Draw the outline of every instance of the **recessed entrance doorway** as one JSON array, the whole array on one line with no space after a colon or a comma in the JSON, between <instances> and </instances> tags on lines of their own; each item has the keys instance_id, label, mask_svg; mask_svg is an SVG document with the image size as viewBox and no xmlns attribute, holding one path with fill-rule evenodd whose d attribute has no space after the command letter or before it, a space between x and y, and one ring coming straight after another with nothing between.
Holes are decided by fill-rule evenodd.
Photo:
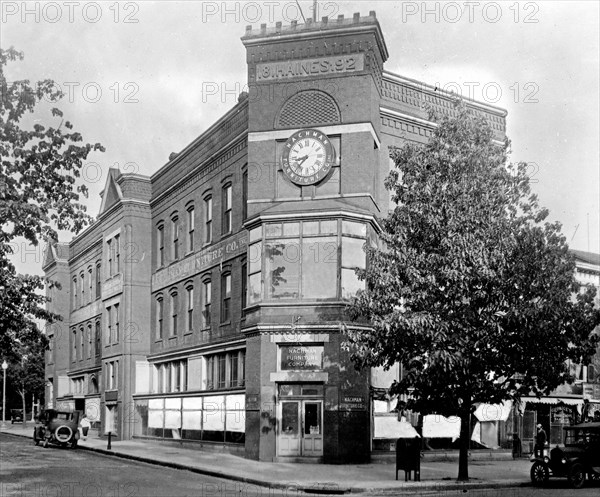
<instances>
[{"instance_id":1,"label":"recessed entrance doorway","mask_svg":"<svg viewBox=\"0 0 600 497\"><path fill-rule=\"evenodd\" d=\"M323 453L323 385L296 385L280 385L277 417L278 425L278 455L284 457L321 457Z\"/></svg>"}]
</instances>

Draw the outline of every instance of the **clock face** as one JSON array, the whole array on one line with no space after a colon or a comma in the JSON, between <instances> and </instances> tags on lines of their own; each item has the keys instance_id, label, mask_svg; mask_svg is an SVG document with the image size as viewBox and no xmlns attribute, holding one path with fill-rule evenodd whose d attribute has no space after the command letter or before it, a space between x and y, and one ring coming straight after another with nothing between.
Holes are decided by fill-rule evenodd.
<instances>
[{"instance_id":1,"label":"clock face","mask_svg":"<svg viewBox=\"0 0 600 497\"><path fill-rule=\"evenodd\" d=\"M335 161L335 150L327 136L323 133L315 129L305 129L294 133L286 142L282 156L282 165L284 172L291 181L299 185L309 185L317 183L324 179L329 172Z\"/></svg>"}]
</instances>

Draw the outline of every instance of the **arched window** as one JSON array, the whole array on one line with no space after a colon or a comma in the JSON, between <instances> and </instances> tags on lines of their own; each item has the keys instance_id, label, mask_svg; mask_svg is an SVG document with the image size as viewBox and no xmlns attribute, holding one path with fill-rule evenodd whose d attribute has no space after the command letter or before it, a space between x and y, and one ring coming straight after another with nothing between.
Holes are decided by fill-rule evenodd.
<instances>
[{"instance_id":1,"label":"arched window","mask_svg":"<svg viewBox=\"0 0 600 497\"><path fill-rule=\"evenodd\" d=\"M232 228L232 184L230 183L224 186L222 190L222 197L221 201L222 209L222 234L226 234L230 232Z\"/></svg>"},{"instance_id":2,"label":"arched window","mask_svg":"<svg viewBox=\"0 0 600 497\"><path fill-rule=\"evenodd\" d=\"M171 296L171 335L176 336L178 332L178 295L176 291L174 291L170 294Z\"/></svg>"},{"instance_id":3,"label":"arched window","mask_svg":"<svg viewBox=\"0 0 600 497\"><path fill-rule=\"evenodd\" d=\"M231 321L231 272L227 272L222 274L221 281L221 323L226 323Z\"/></svg>"},{"instance_id":4,"label":"arched window","mask_svg":"<svg viewBox=\"0 0 600 497\"><path fill-rule=\"evenodd\" d=\"M157 298L156 305L156 337L158 340L162 340L164 335L163 322L164 324L164 301L162 295Z\"/></svg>"},{"instance_id":5,"label":"arched window","mask_svg":"<svg viewBox=\"0 0 600 497\"><path fill-rule=\"evenodd\" d=\"M186 288L186 302L187 306L186 323L186 332L193 332L193 321L194 299L194 290L193 285L188 285Z\"/></svg>"},{"instance_id":6,"label":"arched window","mask_svg":"<svg viewBox=\"0 0 600 497\"><path fill-rule=\"evenodd\" d=\"M211 322L211 312L212 290L212 285L210 279L204 279L202 286L202 329L210 328Z\"/></svg>"}]
</instances>

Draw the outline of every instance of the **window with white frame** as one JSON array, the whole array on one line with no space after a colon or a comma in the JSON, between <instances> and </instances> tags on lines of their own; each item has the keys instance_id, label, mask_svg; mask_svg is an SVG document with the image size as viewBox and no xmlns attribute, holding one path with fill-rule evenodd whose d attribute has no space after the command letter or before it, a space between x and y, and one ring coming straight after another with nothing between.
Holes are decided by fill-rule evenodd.
<instances>
[{"instance_id":1,"label":"window with white frame","mask_svg":"<svg viewBox=\"0 0 600 497\"><path fill-rule=\"evenodd\" d=\"M188 252L192 252L194 249L194 245L195 223L195 210L193 205L187 208L187 216L188 238Z\"/></svg>"},{"instance_id":2,"label":"window with white frame","mask_svg":"<svg viewBox=\"0 0 600 497\"><path fill-rule=\"evenodd\" d=\"M105 370L106 374L106 380L105 384L106 390L116 390L118 387L118 369L119 361L111 361L107 362Z\"/></svg>"},{"instance_id":3,"label":"window with white frame","mask_svg":"<svg viewBox=\"0 0 600 497\"><path fill-rule=\"evenodd\" d=\"M179 219L177 215L174 215L171 219L172 246L172 260L177 260L179 257Z\"/></svg>"},{"instance_id":4,"label":"window with white frame","mask_svg":"<svg viewBox=\"0 0 600 497\"><path fill-rule=\"evenodd\" d=\"M156 383L153 387L154 393L163 393L182 392L187 391L187 378L188 370L187 359L177 360L154 364Z\"/></svg>"},{"instance_id":5,"label":"window with white frame","mask_svg":"<svg viewBox=\"0 0 600 497\"><path fill-rule=\"evenodd\" d=\"M205 235L204 243L208 244L212 242L212 196L207 196L204 201Z\"/></svg>"},{"instance_id":6,"label":"window with white frame","mask_svg":"<svg viewBox=\"0 0 600 497\"><path fill-rule=\"evenodd\" d=\"M203 286L202 290L202 326L204 329L210 327L211 323L211 312L212 290L212 285L210 279L204 279L202 286Z\"/></svg>"},{"instance_id":7,"label":"window with white frame","mask_svg":"<svg viewBox=\"0 0 600 497\"><path fill-rule=\"evenodd\" d=\"M230 232L232 228L232 184L228 184L223 187L222 192L222 234L226 234Z\"/></svg>"},{"instance_id":8,"label":"window with white frame","mask_svg":"<svg viewBox=\"0 0 600 497\"><path fill-rule=\"evenodd\" d=\"M187 313L186 316L187 320L186 327L187 332L193 332L193 321L194 299L194 291L193 286L189 285L186 288Z\"/></svg>"},{"instance_id":9,"label":"window with white frame","mask_svg":"<svg viewBox=\"0 0 600 497\"><path fill-rule=\"evenodd\" d=\"M206 386L208 390L243 387L245 384L245 350L230 351L213 354L205 356L207 377Z\"/></svg>"}]
</instances>

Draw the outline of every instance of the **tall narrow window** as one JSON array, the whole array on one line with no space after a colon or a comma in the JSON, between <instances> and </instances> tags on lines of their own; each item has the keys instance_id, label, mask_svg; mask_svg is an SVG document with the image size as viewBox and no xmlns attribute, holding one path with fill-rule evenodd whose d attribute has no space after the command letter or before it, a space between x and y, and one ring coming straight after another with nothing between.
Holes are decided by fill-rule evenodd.
<instances>
[{"instance_id":1,"label":"tall narrow window","mask_svg":"<svg viewBox=\"0 0 600 497\"><path fill-rule=\"evenodd\" d=\"M244 309L247 304L247 264L244 260L241 267L241 300L242 316L244 313Z\"/></svg>"},{"instance_id":2,"label":"tall narrow window","mask_svg":"<svg viewBox=\"0 0 600 497\"><path fill-rule=\"evenodd\" d=\"M101 297L102 292L101 289L101 264L97 264L96 267L96 299L102 298Z\"/></svg>"},{"instance_id":3,"label":"tall narrow window","mask_svg":"<svg viewBox=\"0 0 600 497\"><path fill-rule=\"evenodd\" d=\"M157 229L157 233L158 255L158 263L159 267L163 267L165 263L164 254L164 225L160 225Z\"/></svg>"},{"instance_id":4,"label":"tall narrow window","mask_svg":"<svg viewBox=\"0 0 600 497\"><path fill-rule=\"evenodd\" d=\"M212 197L208 196L205 200L205 243L212 243Z\"/></svg>"},{"instance_id":5,"label":"tall narrow window","mask_svg":"<svg viewBox=\"0 0 600 497\"><path fill-rule=\"evenodd\" d=\"M231 319L231 273L226 273L222 275L221 282L221 323L229 322Z\"/></svg>"},{"instance_id":6,"label":"tall narrow window","mask_svg":"<svg viewBox=\"0 0 600 497\"><path fill-rule=\"evenodd\" d=\"M72 354L71 358L72 362L75 362L77 358L77 334L76 329L72 329Z\"/></svg>"},{"instance_id":7,"label":"tall narrow window","mask_svg":"<svg viewBox=\"0 0 600 497\"><path fill-rule=\"evenodd\" d=\"M88 267L88 276L87 274L88 281L88 291L89 297L88 299L90 303L94 300L93 295L93 288L94 284L92 271L92 267Z\"/></svg>"},{"instance_id":8,"label":"tall narrow window","mask_svg":"<svg viewBox=\"0 0 600 497\"><path fill-rule=\"evenodd\" d=\"M120 235L116 235L114 238L114 244L113 242L114 247L115 257L115 274L120 272L121 271L120 262Z\"/></svg>"},{"instance_id":9,"label":"tall narrow window","mask_svg":"<svg viewBox=\"0 0 600 497\"><path fill-rule=\"evenodd\" d=\"M227 360L226 354L219 354L218 357L218 371L217 384L217 388L226 388L226 358Z\"/></svg>"},{"instance_id":10,"label":"tall narrow window","mask_svg":"<svg viewBox=\"0 0 600 497\"><path fill-rule=\"evenodd\" d=\"M79 345L78 358L79 360L83 360L85 356L84 353L84 343L85 339L84 335L84 331L83 327L80 327L79 332Z\"/></svg>"},{"instance_id":11,"label":"tall narrow window","mask_svg":"<svg viewBox=\"0 0 600 497\"><path fill-rule=\"evenodd\" d=\"M100 354L101 344L101 326L99 321L96 321L95 326L95 355L97 358Z\"/></svg>"},{"instance_id":12,"label":"tall narrow window","mask_svg":"<svg viewBox=\"0 0 600 497\"><path fill-rule=\"evenodd\" d=\"M188 229L188 251L190 252L194 250L194 241L195 219L195 213L194 206L188 207L187 213L188 223L187 221Z\"/></svg>"},{"instance_id":13,"label":"tall narrow window","mask_svg":"<svg viewBox=\"0 0 600 497\"><path fill-rule=\"evenodd\" d=\"M119 304L115 304L113 307L114 311L114 343L118 343L120 339L119 310Z\"/></svg>"},{"instance_id":14,"label":"tall narrow window","mask_svg":"<svg viewBox=\"0 0 600 497\"><path fill-rule=\"evenodd\" d=\"M107 307L106 311L107 317L107 338L106 343L107 345L112 344L112 309L111 307Z\"/></svg>"},{"instance_id":15,"label":"tall narrow window","mask_svg":"<svg viewBox=\"0 0 600 497\"><path fill-rule=\"evenodd\" d=\"M179 257L179 228L178 217L176 216L171 219L172 225L171 224L172 232L172 256L173 260L177 260Z\"/></svg>"},{"instance_id":16,"label":"tall narrow window","mask_svg":"<svg viewBox=\"0 0 600 497\"><path fill-rule=\"evenodd\" d=\"M232 185L230 184L223 187L222 198L222 233L225 234L231 232L232 222Z\"/></svg>"},{"instance_id":17,"label":"tall narrow window","mask_svg":"<svg viewBox=\"0 0 600 497\"><path fill-rule=\"evenodd\" d=\"M248 172L249 171L245 170L242 175L242 217L244 221L247 217L247 213L248 191Z\"/></svg>"},{"instance_id":18,"label":"tall narrow window","mask_svg":"<svg viewBox=\"0 0 600 497\"><path fill-rule=\"evenodd\" d=\"M208 328L211 324L211 302L212 298L211 291L211 280L203 281L203 293L202 297L203 301L202 310L203 324L202 322L203 328Z\"/></svg>"},{"instance_id":19,"label":"tall narrow window","mask_svg":"<svg viewBox=\"0 0 600 497\"><path fill-rule=\"evenodd\" d=\"M75 276L72 281L72 305L73 309L78 307L78 302L77 281L77 277Z\"/></svg>"},{"instance_id":20,"label":"tall narrow window","mask_svg":"<svg viewBox=\"0 0 600 497\"><path fill-rule=\"evenodd\" d=\"M85 274L82 272L80 275L80 280L81 300L81 306L83 306L86 304L85 295Z\"/></svg>"},{"instance_id":21,"label":"tall narrow window","mask_svg":"<svg viewBox=\"0 0 600 497\"><path fill-rule=\"evenodd\" d=\"M194 300L194 296L193 287L190 286L186 288L187 294L187 322L186 329L189 333L193 331L193 316Z\"/></svg>"},{"instance_id":22,"label":"tall narrow window","mask_svg":"<svg viewBox=\"0 0 600 497\"><path fill-rule=\"evenodd\" d=\"M163 339L163 332L164 306L163 299L161 296L157 301L156 313L157 317L157 323L156 327L157 331L157 339Z\"/></svg>"},{"instance_id":23,"label":"tall narrow window","mask_svg":"<svg viewBox=\"0 0 600 497\"><path fill-rule=\"evenodd\" d=\"M108 272L108 276L110 277L114 274L113 271L113 251L112 240L108 240L107 243L107 255L108 259L107 262Z\"/></svg>"},{"instance_id":24,"label":"tall narrow window","mask_svg":"<svg viewBox=\"0 0 600 497\"><path fill-rule=\"evenodd\" d=\"M90 359L92 354L92 326L90 322L87 327L87 359Z\"/></svg>"},{"instance_id":25,"label":"tall narrow window","mask_svg":"<svg viewBox=\"0 0 600 497\"><path fill-rule=\"evenodd\" d=\"M171 333L174 337L178 332L178 302L177 293L173 293L171 296L171 312L172 320Z\"/></svg>"}]
</instances>

